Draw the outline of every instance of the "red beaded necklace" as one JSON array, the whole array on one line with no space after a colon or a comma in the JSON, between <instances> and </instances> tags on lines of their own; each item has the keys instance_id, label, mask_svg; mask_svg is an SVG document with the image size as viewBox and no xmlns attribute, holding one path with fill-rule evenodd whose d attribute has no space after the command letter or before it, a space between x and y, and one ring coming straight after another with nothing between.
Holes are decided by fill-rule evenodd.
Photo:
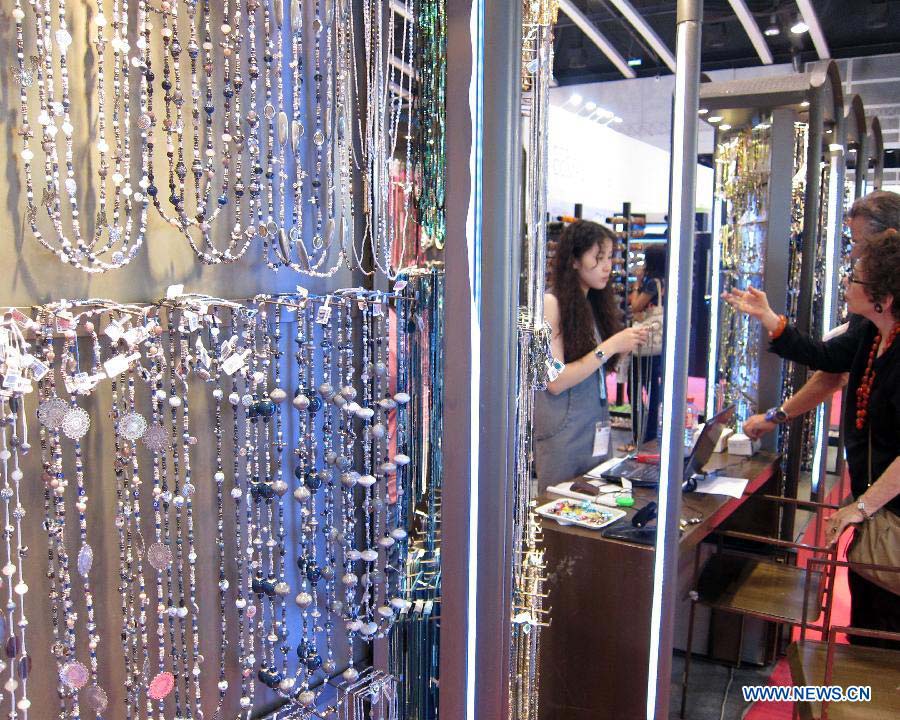
<instances>
[{"instance_id":1,"label":"red beaded necklace","mask_svg":"<svg viewBox=\"0 0 900 720\"><path fill-rule=\"evenodd\" d=\"M857 406L856 415L856 429L861 430L865 427L871 390L875 377L873 365L881 340L880 332L875 335L868 359L867 365L856 393ZM887 339L885 346L885 353L889 349L894 340L900 333L900 323L896 323Z\"/></svg>"}]
</instances>

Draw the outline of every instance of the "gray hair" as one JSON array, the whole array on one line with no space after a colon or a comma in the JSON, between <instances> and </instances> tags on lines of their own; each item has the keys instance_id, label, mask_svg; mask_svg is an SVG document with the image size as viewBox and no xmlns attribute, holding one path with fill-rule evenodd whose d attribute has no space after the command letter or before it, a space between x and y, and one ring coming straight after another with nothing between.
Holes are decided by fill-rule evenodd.
<instances>
[{"instance_id":1,"label":"gray hair","mask_svg":"<svg viewBox=\"0 0 900 720\"><path fill-rule=\"evenodd\" d=\"M900 194L888 191L874 191L856 200L851 207L847 217L852 219L863 218L866 222L868 234L882 233L890 229L900 230Z\"/></svg>"}]
</instances>

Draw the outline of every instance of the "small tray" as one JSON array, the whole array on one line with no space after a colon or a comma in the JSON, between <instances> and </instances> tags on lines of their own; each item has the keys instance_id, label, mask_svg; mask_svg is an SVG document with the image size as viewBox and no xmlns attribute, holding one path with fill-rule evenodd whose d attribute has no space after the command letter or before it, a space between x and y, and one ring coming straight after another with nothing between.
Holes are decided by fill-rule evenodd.
<instances>
[{"instance_id":1,"label":"small tray","mask_svg":"<svg viewBox=\"0 0 900 720\"><path fill-rule=\"evenodd\" d=\"M536 512L543 517L552 519L562 525L575 525L591 529L601 529L626 515L624 510L602 507L593 502L570 499L561 499L549 502L537 508Z\"/></svg>"}]
</instances>

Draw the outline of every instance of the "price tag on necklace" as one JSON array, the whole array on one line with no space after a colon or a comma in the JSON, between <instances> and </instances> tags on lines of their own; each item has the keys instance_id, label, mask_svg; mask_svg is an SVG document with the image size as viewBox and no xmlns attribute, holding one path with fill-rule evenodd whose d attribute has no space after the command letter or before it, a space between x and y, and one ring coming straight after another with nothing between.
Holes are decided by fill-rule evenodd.
<instances>
[{"instance_id":1,"label":"price tag on necklace","mask_svg":"<svg viewBox=\"0 0 900 720\"><path fill-rule=\"evenodd\" d=\"M49 367L41 361L29 355L27 357L31 358L31 362L29 368L31 371L33 380L39 381L45 377L49 371Z\"/></svg>"},{"instance_id":2,"label":"price tag on necklace","mask_svg":"<svg viewBox=\"0 0 900 720\"><path fill-rule=\"evenodd\" d=\"M377 317L383 316L383 311L382 304L379 300L373 304L373 315Z\"/></svg>"},{"instance_id":3,"label":"price tag on necklace","mask_svg":"<svg viewBox=\"0 0 900 720\"><path fill-rule=\"evenodd\" d=\"M224 373L230 376L242 368L246 363L246 359L250 352L249 348L242 352L238 352L233 354L223 361L221 367Z\"/></svg>"},{"instance_id":4,"label":"price tag on necklace","mask_svg":"<svg viewBox=\"0 0 900 720\"><path fill-rule=\"evenodd\" d=\"M195 344L199 359L201 363L205 368L209 369L211 365L211 358L201 338L197 337Z\"/></svg>"},{"instance_id":5,"label":"price tag on necklace","mask_svg":"<svg viewBox=\"0 0 900 720\"><path fill-rule=\"evenodd\" d=\"M332 312L330 305L331 295L326 300L325 304L319 308L317 312L316 321L317 324L326 325L330 320Z\"/></svg>"},{"instance_id":6,"label":"price tag on necklace","mask_svg":"<svg viewBox=\"0 0 900 720\"><path fill-rule=\"evenodd\" d=\"M187 321L189 331L191 332L195 331L201 327L200 319L197 313L190 311L185 311L184 316Z\"/></svg>"},{"instance_id":7,"label":"price tag on necklace","mask_svg":"<svg viewBox=\"0 0 900 720\"><path fill-rule=\"evenodd\" d=\"M107 378L114 378L127 370L132 362L140 359L140 353L134 353L130 355L121 353L105 361L103 365Z\"/></svg>"},{"instance_id":8,"label":"price tag on necklace","mask_svg":"<svg viewBox=\"0 0 900 720\"><path fill-rule=\"evenodd\" d=\"M105 327L104 334L110 338L113 343L117 343L125 334L125 330L121 323L117 320L113 320Z\"/></svg>"}]
</instances>

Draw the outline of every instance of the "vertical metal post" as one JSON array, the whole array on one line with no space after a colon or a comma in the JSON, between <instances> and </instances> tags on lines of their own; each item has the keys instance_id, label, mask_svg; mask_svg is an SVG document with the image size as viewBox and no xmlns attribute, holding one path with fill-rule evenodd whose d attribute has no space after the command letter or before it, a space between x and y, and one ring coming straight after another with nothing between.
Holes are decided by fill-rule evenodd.
<instances>
[{"instance_id":1,"label":"vertical metal post","mask_svg":"<svg viewBox=\"0 0 900 720\"><path fill-rule=\"evenodd\" d=\"M512 547L516 330L521 223L520 192L521 145L519 138L521 23L521 4L494 0L448 0L448 78L447 141L446 345L451 354L445 373L445 444L454 450L445 454L442 536L441 716L449 718L508 718Z\"/></svg>"},{"instance_id":2,"label":"vertical metal post","mask_svg":"<svg viewBox=\"0 0 900 720\"><path fill-rule=\"evenodd\" d=\"M674 614L677 588L677 567L683 459L684 408L686 393L692 285L697 154L697 138L702 14L703 0L677 0L675 88L672 139L670 206L671 230L667 276L666 328L667 334L664 350L664 374L662 407L666 410L661 441L661 478L658 497L659 513L655 559L647 702L647 720L668 717L670 693Z\"/></svg>"},{"instance_id":3,"label":"vertical metal post","mask_svg":"<svg viewBox=\"0 0 900 720\"><path fill-rule=\"evenodd\" d=\"M476 704L478 719L491 720L509 717L512 564L520 560L512 556L513 549L517 328L522 236L521 206L522 148L520 137L522 3L503 0L485 0L484 36L491 41L484 44L483 83L484 92L480 118L483 132L482 175L482 231L479 310L481 346L480 402L479 449L477 562L479 570L477 576Z\"/></svg>"},{"instance_id":4,"label":"vertical metal post","mask_svg":"<svg viewBox=\"0 0 900 720\"><path fill-rule=\"evenodd\" d=\"M445 446L454 452L444 452L444 479L441 514L441 546L442 584L440 656L440 712L442 717L471 720L467 708L474 704L474 687L469 695L469 679L474 676L474 652L469 649L471 603L469 578L470 532L469 510L472 492L473 472L471 440L472 408L470 402L473 365L471 347L475 309L473 303L475 278L470 263L469 213L474 191L473 165L475 132L472 102L475 62L472 30L474 6L473 0L447 0L447 97L454 100L447 103L446 130L446 186L445 307L448 316L445 323L445 348L457 350L445 364L443 429Z\"/></svg>"}]
</instances>

